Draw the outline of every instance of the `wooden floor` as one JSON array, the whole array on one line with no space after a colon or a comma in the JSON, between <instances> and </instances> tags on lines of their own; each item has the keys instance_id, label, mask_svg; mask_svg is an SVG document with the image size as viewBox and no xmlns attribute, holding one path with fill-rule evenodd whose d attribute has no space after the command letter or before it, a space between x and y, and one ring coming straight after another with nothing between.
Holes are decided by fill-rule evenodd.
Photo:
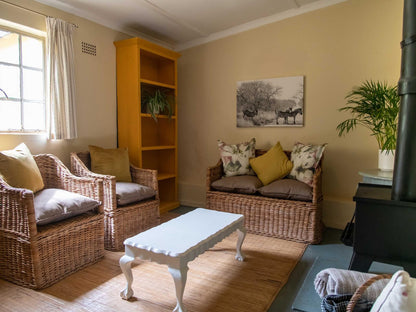
<instances>
[{"instance_id":1,"label":"wooden floor","mask_svg":"<svg viewBox=\"0 0 416 312\"><path fill-rule=\"evenodd\" d=\"M232 237L230 242L223 241L210 252L205 253L189 264L191 274L188 274L187 288L185 292L184 301L190 312L217 312L266 311L279 289L286 283L287 279L306 248L304 244L251 235L247 237L243 247L248 260L241 263L234 260L236 237ZM119 293L126 282L118 262L123 253L106 251L104 259L99 262L69 276L48 288L37 291L21 287L0 279L0 311L11 312L57 311L74 312L110 312L114 311L137 312L171 312L176 304L172 279L167 270L161 269L160 265L146 261L133 264L133 272L140 269L140 273L135 275L136 290L141 288L141 292L130 301L121 300ZM166 213L161 217L162 223L182 213ZM242 297L245 301L244 306L235 310ZM212 265L215 269L210 271ZM200 309L200 303L204 308Z\"/></svg>"},{"instance_id":2,"label":"wooden floor","mask_svg":"<svg viewBox=\"0 0 416 312\"><path fill-rule=\"evenodd\" d=\"M113 252L105 251L105 256L103 260L99 262L99 266L93 265L81 271L86 273L87 279L83 278L82 282L76 278L78 273L65 278L65 283L59 282L43 290L37 291L18 286L4 280L0 279L0 312L9 311L18 312L51 311L69 311L68 306L68 302L80 300L85 294L92 293L96 294L98 298L93 300L87 295L83 302L79 302L79 307L74 307L69 310L74 311L121 311L116 308L120 300L118 294L114 299L114 307L108 306L104 307L97 301L99 297L104 295L108 290L108 286L104 286L97 291L92 288L98 285L106 285L107 280L122 275L118 262L124 252ZM189 211L188 209L179 209L178 212L168 212L161 215L160 222L165 222ZM96 308L101 306L101 310ZM105 276L102 272L106 272Z\"/></svg>"}]
</instances>

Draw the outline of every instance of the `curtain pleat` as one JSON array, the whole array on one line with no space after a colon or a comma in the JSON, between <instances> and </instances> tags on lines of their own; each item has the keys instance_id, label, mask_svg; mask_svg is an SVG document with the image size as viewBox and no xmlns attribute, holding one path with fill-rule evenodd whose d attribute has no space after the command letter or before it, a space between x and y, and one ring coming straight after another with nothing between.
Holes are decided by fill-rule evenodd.
<instances>
[{"instance_id":1,"label":"curtain pleat","mask_svg":"<svg viewBox=\"0 0 416 312\"><path fill-rule=\"evenodd\" d=\"M77 138L75 93L74 55L72 33L73 35L74 25L59 19L48 17L46 18L47 34L47 63L48 95L47 99L48 115L48 135L50 139L73 139Z\"/></svg>"}]
</instances>

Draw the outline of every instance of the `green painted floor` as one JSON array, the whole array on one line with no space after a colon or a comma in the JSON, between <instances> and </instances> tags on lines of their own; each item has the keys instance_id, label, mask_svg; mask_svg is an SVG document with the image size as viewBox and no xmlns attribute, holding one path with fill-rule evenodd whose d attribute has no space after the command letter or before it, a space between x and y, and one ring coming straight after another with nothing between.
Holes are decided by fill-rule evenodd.
<instances>
[{"instance_id":1,"label":"green painted floor","mask_svg":"<svg viewBox=\"0 0 416 312\"><path fill-rule=\"evenodd\" d=\"M320 312L320 299L314 290L313 281L314 274L309 274L312 267L319 261L326 259L338 264L344 262L347 267L352 253L352 248L343 245L339 239L342 231L333 229L326 229L323 236L323 241L318 245L309 245L300 261L295 268L286 284L275 299L268 312L282 312L301 311ZM292 306L299 308L306 306L308 310L292 310ZM297 298L297 296L303 285L303 291ZM303 284L308 275L309 277L304 286ZM334 249L338 249L335 253Z\"/></svg>"},{"instance_id":2,"label":"green painted floor","mask_svg":"<svg viewBox=\"0 0 416 312\"><path fill-rule=\"evenodd\" d=\"M321 312L320 306L321 300L315 291L313 282L316 275L322 269L333 267L347 270L352 253L352 247L345 246L341 243L340 238L342 231L335 229L326 229L324 233L322 242L318 245L309 245L301 259L293 271L288 281L279 293L267 312L290 312L294 311L301 312ZM370 268L370 272L379 272L392 273L402 268L390 265L374 262ZM186 213L195 208L182 206L170 212L181 214Z\"/></svg>"},{"instance_id":3,"label":"green painted floor","mask_svg":"<svg viewBox=\"0 0 416 312\"><path fill-rule=\"evenodd\" d=\"M309 245L301 259L292 273L287 283L279 293L268 312L289 312L293 311L306 312L321 312L321 299L317 294L314 287L314 278L322 269L331 268L348 269L353 250L352 247L345 246L340 242L341 230L331 229L326 229L321 244L317 245ZM392 273L404 268L384 263L373 262L369 270L370 273Z\"/></svg>"}]
</instances>

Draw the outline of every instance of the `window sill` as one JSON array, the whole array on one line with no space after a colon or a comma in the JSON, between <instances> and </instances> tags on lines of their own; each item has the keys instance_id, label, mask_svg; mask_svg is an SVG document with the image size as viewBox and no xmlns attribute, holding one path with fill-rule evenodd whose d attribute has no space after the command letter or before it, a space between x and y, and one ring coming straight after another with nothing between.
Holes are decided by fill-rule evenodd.
<instances>
[{"instance_id":1,"label":"window sill","mask_svg":"<svg viewBox=\"0 0 416 312\"><path fill-rule=\"evenodd\" d=\"M14 131L8 132L1 132L0 130L0 136L3 135L12 135L12 136L16 135L20 135L37 136L46 136L47 134L47 133L43 131L41 132L18 132L20 131L12 132Z\"/></svg>"}]
</instances>

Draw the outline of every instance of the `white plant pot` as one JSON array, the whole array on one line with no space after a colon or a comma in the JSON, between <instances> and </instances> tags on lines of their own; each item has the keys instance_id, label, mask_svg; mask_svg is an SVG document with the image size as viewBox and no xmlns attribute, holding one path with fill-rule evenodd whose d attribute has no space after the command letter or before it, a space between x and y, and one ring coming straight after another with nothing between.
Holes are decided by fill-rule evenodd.
<instances>
[{"instance_id":1,"label":"white plant pot","mask_svg":"<svg viewBox=\"0 0 416 312\"><path fill-rule=\"evenodd\" d=\"M393 150L388 151L384 150L379 150L378 161L378 168L383 171L392 171L394 168L394 163L395 151Z\"/></svg>"}]
</instances>

